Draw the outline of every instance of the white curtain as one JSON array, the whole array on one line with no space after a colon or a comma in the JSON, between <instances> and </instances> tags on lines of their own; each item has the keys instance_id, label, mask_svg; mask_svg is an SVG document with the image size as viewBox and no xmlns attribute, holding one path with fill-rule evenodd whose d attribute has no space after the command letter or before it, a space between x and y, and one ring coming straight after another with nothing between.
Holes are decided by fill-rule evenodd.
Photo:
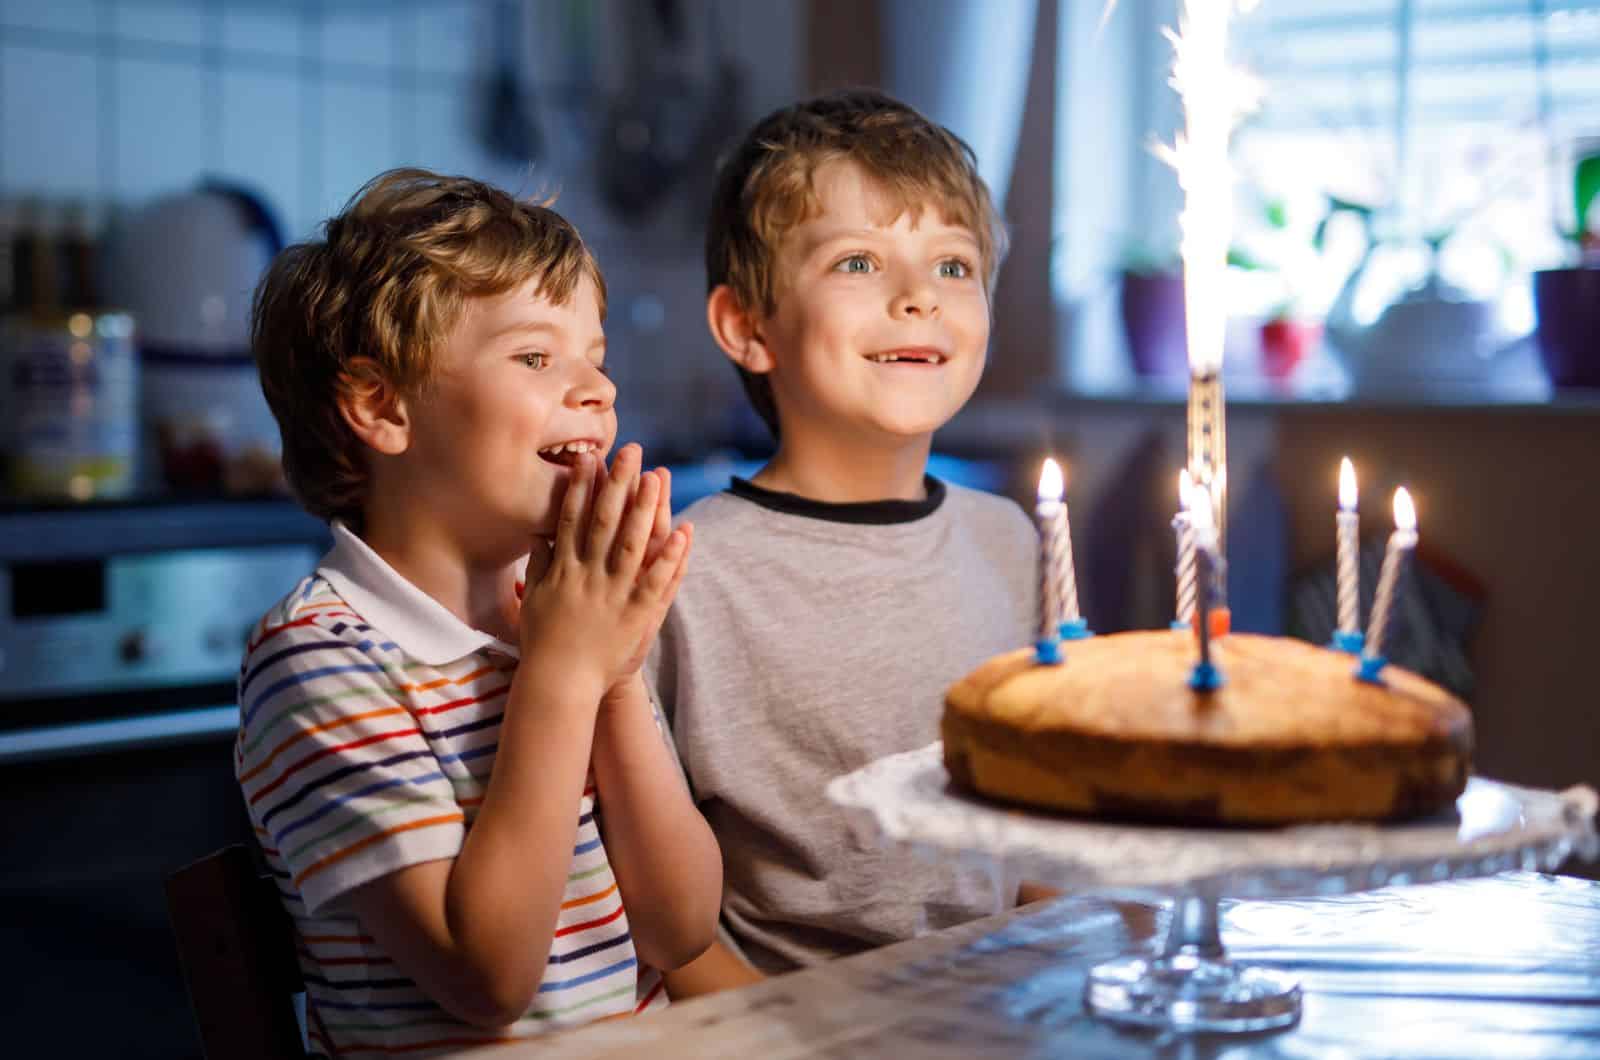
<instances>
[{"instance_id":1,"label":"white curtain","mask_svg":"<svg viewBox=\"0 0 1600 1060\"><path fill-rule=\"evenodd\" d=\"M881 19L884 90L923 112L968 142L977 156L980 172L1002 211L1008 190L1022 121L1038 5L1037 0L882 0Z\"/></svg>"}]
</instances>

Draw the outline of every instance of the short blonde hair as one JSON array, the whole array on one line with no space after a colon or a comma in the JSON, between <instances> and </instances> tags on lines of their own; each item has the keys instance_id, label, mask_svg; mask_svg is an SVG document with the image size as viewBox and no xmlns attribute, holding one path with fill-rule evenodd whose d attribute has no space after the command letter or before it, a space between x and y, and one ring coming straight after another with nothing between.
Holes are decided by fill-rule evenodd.
<instances>
[{"instance_id":1,"label":"short blonde hair","mask_svg":"<svg viewBox=\"0 0 1600 1060\"><path fill-rule=\"evenodd\" d=\"M727 284L744 310L768 315L775 310L777 293L776 259L783 236L820 210L814 186L815 171L831 161L850 161L875 180L902 210L937 209L947 222L969 227L978 243L985 288L990 293L1007 248L1008 235L967 144L911 107L875 90L854 88L778 109L758 123L720 165L709 217L706 245L708 289ZM739 368L741 379L755 409L777 437L779 424L768 378Z\"/></svg>"},{"instance_id":2,"label":"short blonde hair","mask_svg":"<svg viewBox=\"0 0 1600 1060\"><path fill-rule=\"evenodd\" d=\"M594 283L604 320L605 285L597 263L572 224L542 203L525 202L482 182L415 169L395 169L371 179L324 227L323 238L289 247L272 262L256 290L252 319L252 348L264 393L280 428L285 475L304 508L323 519L340 518L359 528L369 483L364 443L352 433L338 406L342 395L382 384L403 397L420 393L433 378L439 353L470 298L498 295L537 276L539 297L564 306L584 277Z\"/></svg>"}]
</instances>

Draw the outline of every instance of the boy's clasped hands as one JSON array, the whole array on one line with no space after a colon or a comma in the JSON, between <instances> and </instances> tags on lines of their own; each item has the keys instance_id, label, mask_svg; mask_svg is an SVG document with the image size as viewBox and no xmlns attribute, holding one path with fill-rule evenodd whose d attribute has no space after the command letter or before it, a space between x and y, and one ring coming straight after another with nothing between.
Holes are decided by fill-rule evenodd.
<instances>
[{"instance_id":1,"label":"boy's clasped hands","mask_svg":"<svg viewBox=\"0 0 1600 1060\"><path fill-rule=\"evenodd\" d=\"M640 668L682 580L691 548L693 525L671 528L670 472L663 468L642 470L642 449L632 442L618 450L608 470L602 459L588 453L576 454L561 503L553 539L539 539L530 551L524 581L519 583L516 621L525 665L550 666L552 679L590 683L604 692L602 711L626 681L638 681Z\"/></svg>"}]
</instances>

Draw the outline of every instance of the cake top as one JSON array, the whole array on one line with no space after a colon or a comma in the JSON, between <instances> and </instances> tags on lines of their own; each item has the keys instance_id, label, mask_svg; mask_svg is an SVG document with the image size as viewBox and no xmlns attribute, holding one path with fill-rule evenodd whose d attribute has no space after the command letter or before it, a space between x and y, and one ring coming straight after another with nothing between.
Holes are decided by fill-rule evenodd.
<instances>
[{"instance_id":1,"label":"cake top","mask_svg":"<svg viewBox=\"0 0 1600 1060\"><path fill-rule=\"evenodd\" d=\"M1352 656L1290 638L1235 633L1213 641L1214 658L1227 682L1214 692L1196 692L1186 683L1197 653L1189 631L1145 631L1105 635L1062 644L1068 661L1058 666L1037 665L1031 647L993 658L948 689L947 708L979 722L990 721L1024 733L1069 732L1114 740L1149 741L1251 749L1448 744L1469 752L1472 722L1467 707L1443 689L1412 672L1390 665L1384 669L1382 685L1356 680Z\"/></svg>"}]
</instances>

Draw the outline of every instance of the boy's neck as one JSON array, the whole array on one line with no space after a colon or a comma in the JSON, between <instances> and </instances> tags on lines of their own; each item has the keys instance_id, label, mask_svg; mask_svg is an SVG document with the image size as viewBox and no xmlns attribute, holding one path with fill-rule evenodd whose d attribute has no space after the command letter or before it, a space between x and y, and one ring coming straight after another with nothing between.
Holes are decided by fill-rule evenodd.
<instances>
[{"instance_id":1,"label":"boy's neck","mask_svg":"<svg viewBox=\"0 0 1600 1060\"><path fill-rule=\"evenodd\" d=\"M468 625L514 645L518 640L515 622L506 602L513 597L515 581L521 576L525 560L521 558L508 562L474 562L462 544L451 537L444 527L411 519L389 519L369 507L362 539L397 572Z\"/></svg>"},{"instance_id":2,"label":"boy's neck","mask_svg":"<svg viewBox=\"0 0 1600 1060\"><path fill-rule=\"evenodd\" d=\"M889 500L916 501L926 499L925 475L931 447L931 436L920 436L898 444L868 445L805 434L784 434L774 457L751 479L756 486L827 503L856 503Z\"/></svg>"}]
</instances>

